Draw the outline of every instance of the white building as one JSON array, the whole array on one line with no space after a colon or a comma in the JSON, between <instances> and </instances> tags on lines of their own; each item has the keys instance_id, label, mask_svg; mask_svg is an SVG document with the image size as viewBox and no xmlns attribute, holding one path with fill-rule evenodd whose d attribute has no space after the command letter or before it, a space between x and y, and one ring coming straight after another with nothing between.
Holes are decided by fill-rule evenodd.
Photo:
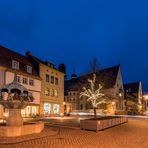
<instances>
[{"instance_id":1,"label":"white building","mask_svg":"<svg viewBox=\"0 0 148 148\"><path fill-rule=\"evenodd\" d=\"M33 94L34 99L33 103L29 106L28 106L23 110L22 111L22 115L25 116L33 116L39 114L40 97L41 89L41 79L39 76L37 68L33 66L27 58L28 57L26 57L15 52L11 50L4 47L0 46L0 88L4 85L8 84L12 82L14 78L14 74L17 74L17 81L27 88L29 92ZM0 104L0 118L2 117L5 110Z\"/></svg>"}]
</instances>

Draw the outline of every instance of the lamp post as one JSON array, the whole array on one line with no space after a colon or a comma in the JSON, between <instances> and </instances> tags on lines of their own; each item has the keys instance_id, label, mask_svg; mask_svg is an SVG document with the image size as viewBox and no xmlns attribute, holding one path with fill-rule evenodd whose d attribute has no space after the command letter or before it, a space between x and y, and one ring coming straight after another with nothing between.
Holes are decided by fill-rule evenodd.
<instances>
[{"instance_id":1,"label":"lamp post","mask_svg":"<svg viewBox=\"0 0 148 148\"><path fill-rule=\"evenodd\" d=\"M147 115L147 111L148 101L147 103L148 99L148 96L145 96L145 115Z\"/></svg>"}]
</instances>

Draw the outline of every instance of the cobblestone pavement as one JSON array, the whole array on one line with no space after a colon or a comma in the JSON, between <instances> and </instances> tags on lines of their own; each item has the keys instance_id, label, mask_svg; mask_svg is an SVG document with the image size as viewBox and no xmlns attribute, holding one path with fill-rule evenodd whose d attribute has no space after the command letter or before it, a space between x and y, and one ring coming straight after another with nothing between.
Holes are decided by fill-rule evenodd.
<instances>
[{"instance_id":1,"label":"cobblestone pavement","mask_svg":"<svg viewBox=\"0 0 148 148\"><path fill-rule=\"evenodd\" d=\"M39 139L33 140L28 141L20 143L8 145L0 145L0 148L51 148L148 148L148 120L141 120L143 119L138 120L134 119L130 119L128 124L124 124L113 128L108 129L104 131L97 132L85 131L75 129L61 128L59 130L59 134L51 137L47 137Z\"/></svg>"}]
</instances>

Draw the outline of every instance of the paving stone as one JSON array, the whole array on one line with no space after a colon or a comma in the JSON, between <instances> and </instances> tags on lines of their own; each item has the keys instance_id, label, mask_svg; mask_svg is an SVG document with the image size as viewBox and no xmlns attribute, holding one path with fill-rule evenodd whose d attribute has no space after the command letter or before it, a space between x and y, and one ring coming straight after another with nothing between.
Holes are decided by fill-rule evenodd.
<instances>
[{"instance_id":1,"label":"paving stone","mask_svg":"<svg viewBox=\"0 0 148 148\"><path fill-rule=\"evenodd\" d=\"M147 148L148 146L148 139L147 141L148 133L148 120L144 120L140 119L142 120L129 120L129 124L125 124L102 131L98 132L86 131L76 129L62 128L60 126L58 134L50 137L50 136L45 137L38 139L31 140L19 143L14 144L0 145L0 148ZM48 128L47 131L48 133Z\"/></svg>"}]
</instances>

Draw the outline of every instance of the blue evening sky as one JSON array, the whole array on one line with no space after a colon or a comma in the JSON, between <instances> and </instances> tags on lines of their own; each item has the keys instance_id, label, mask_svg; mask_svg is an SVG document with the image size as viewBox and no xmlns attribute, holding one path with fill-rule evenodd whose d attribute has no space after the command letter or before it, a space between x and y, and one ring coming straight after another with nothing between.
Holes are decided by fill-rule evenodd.
<instances>
[{"instance_id":1,"label":"blue evening sky","mask_svg":"<svg viewBox=\"0 0 148 148\"><path fill-rule=\"evenodd\" d=\"M32 54L41 58L51 61L57 65L62 62L66 64L68 75L69 75L75 71L78 75L87 72L89 60L96 56L100 63L101 67L106 67L117 64L120 60L124 82L129 82L141 80L146 91L148 90L148 50L148 0L0 0L0 44L23 54L29 49L32 53Z\"/></svg>"}]
</instances>

